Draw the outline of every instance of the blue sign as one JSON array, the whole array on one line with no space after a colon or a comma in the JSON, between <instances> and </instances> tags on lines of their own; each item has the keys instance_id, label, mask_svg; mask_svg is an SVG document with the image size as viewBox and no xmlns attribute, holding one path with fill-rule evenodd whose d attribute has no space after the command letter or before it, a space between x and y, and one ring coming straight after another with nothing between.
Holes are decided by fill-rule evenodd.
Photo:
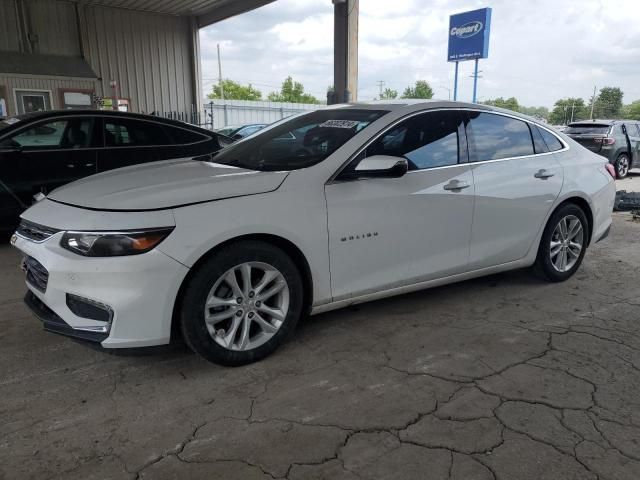
<instances>
[{"instance_id":1,"label":"blue sign","mask_svg":"<svg viewBox=\"0 0 640 480\"><path fill-rule=\"evenodd\" d=\"M470 11L450 16L448 51L448 61L453 62L469 60L488 57L489 38L491 17L491 8L484 8L478 10Z\"/></svg>"}]
</instances>

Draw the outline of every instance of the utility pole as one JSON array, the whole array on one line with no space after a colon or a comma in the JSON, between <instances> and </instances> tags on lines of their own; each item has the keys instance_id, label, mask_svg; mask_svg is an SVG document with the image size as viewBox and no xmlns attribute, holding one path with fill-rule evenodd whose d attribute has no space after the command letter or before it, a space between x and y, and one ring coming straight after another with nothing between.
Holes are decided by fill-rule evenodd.
<instances>
[{"instance_id":1,"label":"utility pole","mask_svg":"<svg viewBox=\"0 0 640 480\"><path fill-rule=\"evenodd\" d=\"M379 80L381 81L376 82L379 88L379 99L382 99L383 92L383 88L385 84L385 81L383 80Z\"/></svg>"},{"instance_id":2,"label":"utility pole","mask_svg":"<svg viewBox=\"0 0 640 480\"><path fill-rule=\"evenodd\" d=\"M575 100L574 100L572 104L571 114L571 118L570 123L573 123L574 116Z\"/></svg>"},{"instance_id":3,"label":"utility pole","mask_svg":"<svg viewBox=\"0 0 640 480\"><path fill-rule=\"evenodd\" d=\"M224 92L222 75L221 62L220 50L220 46L221 45L217 44L217 57L218 61L219 79L220 96L223 101L224 99Z\"/></svg>"},{"instance_id":4,"label":"utility pole","mask_svg":"<svg viewBox=\"0 0 640 480\"><path fill-rule=\"evenodd\" d=\"M473 92L473 97L472 101L473 103L477 103L477 83L478 79L483 77L482 76L478 74L482 73L482 71L478 69L478 59L475 59L474 72L470 77L474 79Z\"/></svg>"},{"instance_id":5,"label":"utility pole","mask_svg":"<svg viewBox=\"0 0 640 480\"><path fill-rule=\"evenodd\" d=\"M592 98L591 113L590 117L592 121L594 119L593 114L594 116L594 108L596 97L596 86L594 86L594 90Z\"/></svg>"}]
</instances>

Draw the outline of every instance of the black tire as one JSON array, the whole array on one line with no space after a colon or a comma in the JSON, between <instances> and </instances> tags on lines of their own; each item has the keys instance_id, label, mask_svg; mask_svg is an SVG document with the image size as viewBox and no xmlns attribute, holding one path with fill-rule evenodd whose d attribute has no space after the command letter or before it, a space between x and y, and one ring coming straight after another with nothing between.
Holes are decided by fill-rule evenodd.
<instances>
[{"instance_id":1,"label":"black tire","mask_svg":"<svg viewBox=\"0 0 640 480\"><path fill-rule=\"evenodd\" d=\"M535 264L533 268L535 273L542 279L552 282L561 282L566 280L572 276L580 266L584 257L587 248L589 229L588 221L584 211L577 205L572 203L568 203L561 206L551 215L543 232L541 239ZM577 217L581 223L583 234L583 246L576 262L569 270L562 272L555 268L552 262L550 254L552 236L556 227L562 219L570 215Z\"/></svg>"},{"instance_id":2,"label":"black tire","mask_svg":"<svg viewBox=\"0 0 640 480\"><path fill-rule=\"evenodd\" d=\"M211 362L228 366L238 366L258 361L276 350L294 330L303 310L303 283L299 270L289 256L279 248L266 242L258 241L240 241L222 248L205 260L190 279L183 291L180 315L181 330L186 343L192 350ZM205 305L208 294L219 278L232 268L246 262L263 262L277 269L285 278L289 291L289 309L282 324L274 335L265 343L253 349L247 350L232 350L216 343L207 329L204 319Z\"/></svg>"},{"instance_id":3,"label":"black tire","mask_svg":"<svg viewBox=\"0 0 640 480\"><path fill-rule=\"evenodd\" d=\"M631 166L631 160L627 154L623 153L617 158L614 165L616 173L617 179L622 179L627 177Z\"/></svg>"}]
</instances>

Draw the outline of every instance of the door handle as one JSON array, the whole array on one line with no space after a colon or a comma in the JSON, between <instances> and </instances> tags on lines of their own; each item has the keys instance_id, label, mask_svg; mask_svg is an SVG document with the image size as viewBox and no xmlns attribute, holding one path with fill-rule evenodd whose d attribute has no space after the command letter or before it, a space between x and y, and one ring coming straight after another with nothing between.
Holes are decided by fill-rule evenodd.
<instances>
[{"instance_id":1,"label":"door handle","mask_svg":"<svg viewBox=\"0 0 640 480\"><path fill-rule=\"evenodd\" d=\"M467 182L456 180L452 180L447 184L443 186L443 189L449 191L459 191L466 188L470 187L470 186Z\"/></svg>"},{"instance_id":2,"label":"door handle","mask_svg":"<svg viewBox=\"0 0 640 480\"><path fill-rule=\"evenodd\" d=\"M554 176L554 173L548 171L544 169L540 169L539 171L534 174L534 177L540 179L546 179Z\"/></svg>"},{"instance_id":3,"label":"door handle","mask_svg":"<svg viewBox=\"0 0 640 480\"><path fill-rule=\"evenodd\" d=\"M85 167L93 167L94 165L94 163L87 163L86 162Z\"/></svg>"},{"instance_id":4,"label":"door handle","mask_svg":"<svg viewBox=\"0 0 640 480\"><path fill-rule=\"evenodd\" d=\"M66 167L69 168L75 168L75 165L73 164L67 164Z\"/></svg>"}]
</instances>

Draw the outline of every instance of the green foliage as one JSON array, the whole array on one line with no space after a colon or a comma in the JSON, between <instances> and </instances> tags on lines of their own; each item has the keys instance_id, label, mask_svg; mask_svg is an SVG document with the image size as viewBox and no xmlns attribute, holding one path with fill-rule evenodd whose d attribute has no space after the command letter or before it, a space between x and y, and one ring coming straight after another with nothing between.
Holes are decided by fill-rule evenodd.
<instances>
[{"instance_id":1,"label":"green foliage","mask_svg":"<svg viewBox=\"0 0 640 480\"><path fill-rule=\"evenodd\" d=\"M380 100L389 99L395 99L397 98L398 94L397 90L395 90L388 88L386 88L380 96Z\"/></svg>"},{"instance_id":2,"label":"green foliage","mask_svg":"<svg viewBox=\"0 0 640 480\"><path fill-rule=\"evenodd\" d=\"M553 125L564 125L573 121L585 120L590 118L590 107L586 105L582 98L574 98L570 97L565 99L561 99L555 102L553 109L548 117L548 122Z\"/></svg>"},{"instance_id":3,"label":"green foliage","mask_svg":"<svg viewBox=\"0 0 640 480\"><path fill-rule=\"evenodd\" d=\"M511 97L505 100L504 98L500 97L492 100L491 99L484 102L484 104L506 109L517 112L521 111L520 110L520 105L515 97Z\"/></svg>"},{"instance_id":4,"label":"green foliage","mask_svg":"<svg viewBox=\"0 0 640 480\"><path fill-rule=\"evenodd\" d=\"M636 100L630 104L625 106L623 110L623 115L625 119L640 120L640 100Z\"/></svg>"},{"instance_id":5,"label":"green foliage","mask_svg":"<svg viewBox=\"0 0 640 480\"><path fill-rule=\"evenodd\" d=\"M603 87L600 91L595 101L594 112L594 118L609 119L614 119L621 118L623 111L623 93L619 87Z\"/></svg>"},{"instance_id":6,"label":"green foliage","mask_svg":"<svg viewBox=\"0 0 640 480\"><path fill-rule=\"evenodd\" d=\"M246 85L246 86L232 80L227 79L222 81L223 92L224 94L224 99L239 100L260 100L263 94L257 89L253 88L251 84ZM207 95L209 99L222 99L220 85L216 83L213 87L213 92Z\"/></svg>"},{"instance_id":7,"label":"green foliage","mask_svg":"<svg viewBox=\"0 0 640 480\"><path fill-rule=\"evenodd\" d=\"M536 118L547 119L549 115L549 109L543 106L539 107L530 107L520 106L520 113L531 116Z\"/></svg>"},{"instance_id":8,"label":"green foliage","mask_svg":"<svg viewBox=\"0 0 640 480\"><path fill-rule=\"evenodd\" d=\"M281 91L279 92L272 92L267 96L270 101L280 102L301 103L311 103L316 104L320 103L317 98L310 94L304 93L304 86L299 82L294 82L291 76L288 76L282 84Z\"/></svg>"},{"instance_id":9,"label":"green foliage","mask_svg":"<svg viewBox=\"0 0 640 480\"><path fill-rule=\"evenodd\" d=\"M418 80L413 88L409 86L405 89L401 98L408 99L429 99L433 98L433 91L431 87L427 81L422 80Z\"/></svg>"}]
</instances>

